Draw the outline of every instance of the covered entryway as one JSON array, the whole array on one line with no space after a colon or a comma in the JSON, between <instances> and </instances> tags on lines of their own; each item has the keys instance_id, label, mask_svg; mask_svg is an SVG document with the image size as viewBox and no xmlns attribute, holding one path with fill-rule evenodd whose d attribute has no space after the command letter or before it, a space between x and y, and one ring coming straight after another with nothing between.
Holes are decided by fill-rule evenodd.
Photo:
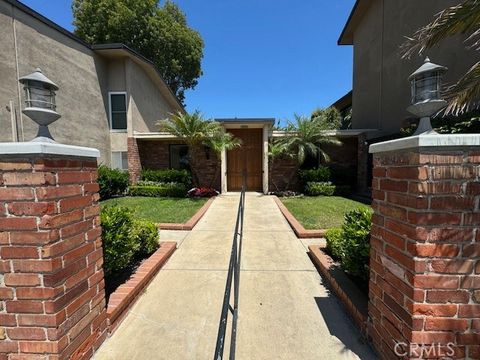
<instances>
[{"instance_id":1,"label":"covered entryway","mask_svg":"<svg viewBox=\"0 0 480 360\"><path fill-rule=\"evenodd\" d=\"M242 141L242 146L233 150L227 152L227 185L228 191L241 191L243 174L246 173L246 181L247 191L263 191L263 130L260 128L253 128L251 129L228 129L234 136Z\"/></svg>"}]
</instances>

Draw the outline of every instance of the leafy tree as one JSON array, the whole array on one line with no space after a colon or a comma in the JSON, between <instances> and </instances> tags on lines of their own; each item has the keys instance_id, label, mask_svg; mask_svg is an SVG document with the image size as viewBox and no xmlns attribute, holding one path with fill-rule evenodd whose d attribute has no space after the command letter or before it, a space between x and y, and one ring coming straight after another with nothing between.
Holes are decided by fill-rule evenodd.
<instances>
[{"instance_id":1,"label":"leafy tree","mask_svg":"<svg viewBox=\"0 0 480 360\"><path fill-rule=\"evenodd\" d=\"M210 183L210 187L214 186L215 179L217 178L220 167L221 162L221 158L220 158L222 151L228 151L241 146L242 143L240 139L234 137L232 133L226 132L222 127L210 138L206 140L204 144L210 148L214 151L217 157L217 162L216 160L214 175Z\"/></svg>"},{"instance_id":2,"label":"leafy tree","mask_svg":"<svg viewBox=\"0 0 480 360\"><path fill-rule=\"evenodd\" d=\"M203 56L203 41L199 33L188 27L185 15L173 1L166 0L162 6L158 5L158 0L73 0L72 5L75 29L75 34L90 44L122 43L134 49L147 58L153 61L166 82L181 101L184 101L184 93L186 89L193 88L197 85L197 79L202 75L201 66L201 60Z\"/></svg>"},{"instance_id":3,"label":"leafy tree","mask_svg":"<svg viewBox=\"0 0 480 360\"><path fill-rule=\"evenodd\" d=\"M465 42L467 46L478 51L480 47L480 1L476 0L465 0L455 6L450 7L439 13L433 21L420 29L402 45L404 52L404 57L409 57L415 53L421 54L439 43L443 40L452 36L461 36L465 38ZM480 62L477 62L453 85L447 89L447 97L449 104L446 110L446 114L457 114L467 112L477 107L480 99Z\"/></svg>"},{"instance_id":4,"label":"leafy tree","mask_svg":"<svg viewBox=\"0 0 480 360\"><path fill-rule=\"evenodd\" d=\"M322 127L326 129L335 130L340 129L342 122L342 117L340 113L337 109L333 107L329 107L324 109L318 108L312 112L310 119L313 121L317 121L320 122Z\"/></svg>"}]
</instances>

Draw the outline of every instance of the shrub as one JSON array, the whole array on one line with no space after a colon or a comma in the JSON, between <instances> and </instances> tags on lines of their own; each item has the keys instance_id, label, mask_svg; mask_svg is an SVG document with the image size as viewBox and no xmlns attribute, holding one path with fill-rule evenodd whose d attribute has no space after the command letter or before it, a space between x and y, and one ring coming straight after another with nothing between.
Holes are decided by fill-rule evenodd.
<instances>
[{"instance_id":1,"label":"shrub","mask_svg":"<svg viewBox=\"0 0 480 360\"><path fill-rule=\"evenodd\" d=\"M331 173L330 169L327 167L322 166L316 169L304 170L299 170L299 177L302 182L302 183L306 184L310 182L326 182L330 181Z\"/></svg>"},{"instance_id":2,"label":"shrub","mask_svg":"<svg viewBox=\"0 0 480 360\"><path fill-rule=\"evenodd\" d=\"M195 198L206 197L210 197L217 196L219 193L215 189L211 188L194 188L190 190L187 192L188 197Z\"/></svg>"},{"instance_id":3,"label":"shrub","mask_svg":"<svg viewBox=\"0 0 480 360\"><path fill-rule=\"evenodd\" d=\"M336 187L329 182L308 182L305 188L305 193L310 196L318 196L322 195L327 196L333 196L335 192Z\"/></svg>"},{"instance_id":4,"label":"shrub","mask_svg":"<svg viewBox=\"0 0 480 360\"><path fill-rule=\"evenodd\" d=\"M143 169L141 172L141 180L159 183L180 183L186 186L190 186L192 179L190 173L186 170L167 169L163 170L159 170Z\"/></svg>"},{"instance_id":5,"label":"shrub","mask_svg":"<svg viewBox=\"0 0 480 360\"><path fill-rule=\"evenodd\" d=\"M187 191L185 185L180 183L160 183L157 185L134 185L130 186L129 193L132 196L161 197L185 197Z\"/></svg>"},{"instance_id":6,"label":"shrub","mask_svg":"<svg viewBox=\"0 0 480 360\"><path fill-rule=\"evenodd\" d=\"M325 236L326 238L326 248L329 254L336 260L340 260L342 257L344 247L343 232L342 228L332 228L327 231Z\"/></svg>"},{"instance_id":7,"label":"shrub","mask_svg":"<svg viewBox=\"0 0 480 360\"><path fill-rule=\"evenodd\" d=\"M104 269L107 276L116 271L124 270L131 262L134 256L140 248L140 244L131 235L131 230L134 225L133 212L126 207L116 205L103 208L101 212L102 233L102 237L104 253Z\"/></svg>"},{"instance_id":8,"label":"shrub","mask_svg":"<svg viewBox=\"0 0 480 360\"><path fill-rule=\"evenodd\" d=\"M104 207L101 212L102 232L102 236L104 255L104 269L107 276L119 271L126 269L133 261L136 257L149 255L155 251L158 247L158 231L154 223L146 220L138 220L134 218L133 211L126 207L116 205Z\"/></svg>"},{"instance_id":9,"label":"shrub","mask_svg":"<svg viewBox=\"0 0 480 360\"><path fill-rule=\"evenodd\" d=\"M146 256L151 254L156 251L159 246L158 239L158 230L156 226L153 222L145 220L135 220L134 225L132 229L132 235L134 239L139 245L138 254L142 256Z\"/></svg>"},{"instance_id":10,"label":"shrub","mask_svg":"<svg viewBox=\"0 0 480 360\"><path fill-rule=\"evenodd\" d=\"M99 192L101 200L105 200L110 198L114 196L120 196L125 194L127 190L129 182L129 176L128 172L121 170L115 169L111 169L104 165L100 165L98 169L98 183L100 188Z\"/></svg>"},{"instance_id":11,"label":"shrub","mask_svg":"<svg viewBox=\"0 0 480 360\"><path fill-rule=\"evenodd\" d=\"M343 250L341 258L341 263L344 270L354 276L364 280L368 280L369 276L370 233L372 217L372 211L368 208L364 208L348 212L345 216L345 221L342 227L343 233Z\"/></svg>"}]
</instances>

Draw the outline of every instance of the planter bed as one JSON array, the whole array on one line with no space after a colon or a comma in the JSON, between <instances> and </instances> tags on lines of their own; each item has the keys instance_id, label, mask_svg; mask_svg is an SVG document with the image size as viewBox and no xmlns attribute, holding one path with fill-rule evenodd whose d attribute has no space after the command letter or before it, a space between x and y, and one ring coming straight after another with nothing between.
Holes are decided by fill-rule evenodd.
<instances>
[{"instance_id":1,"label":"planter bed","mask_svg":"<svg viewBox=\"0 0 480 360\"><path fill-rule=\"evenodd\" d=\"M185 223L161 223L157 224L157 228L164 230L192 230L193 228L203 216L209 208L216 197L212 197Z\"/></svg>"},{"instance_id":2,"label":"planter bed","mask_svg":"<svg viewBox=\"0 0 480 360\"><path fill-rule=\"evenodd\" d=\"M109 327L109 332L113 333L121 322L126 314L128 309L132 306L142 291L149 283L176 249L176 242L161 242L157 251L152 254L149 258L142 262L135 272L124 284L120 286L110 295L107 306L107 315Z\"/></svg>"},{"instance_id":3,"label":"planter bed","mask_svg":"<svg viewBox=\"0 0 480 360\"><path fill-rule=\"evenodd\" d=\"M363 335L366 335L366 330L368 314L368 295L357 286L351 278L347 276L338 263L333 260L325 251L324 247L317 245L310 245L308 253L314 263L324 279L328 282L330 288L337 296L342 303L349 314L361 331Z\"/></svg>"}]
</instances>

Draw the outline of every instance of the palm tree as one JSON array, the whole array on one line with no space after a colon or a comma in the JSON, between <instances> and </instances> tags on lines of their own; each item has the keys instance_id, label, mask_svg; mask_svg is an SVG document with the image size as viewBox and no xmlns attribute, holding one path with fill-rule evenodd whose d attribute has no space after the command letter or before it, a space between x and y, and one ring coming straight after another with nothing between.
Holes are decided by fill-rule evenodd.
<instances>
[{"instance_id":1,"label":"palm tree","mask_svg":"<svg viewBox=\"0 0 480 360\"><path fill-rule=\"evenodd\" d=\"M437 15L434 21L425 26L420 29L402 45L404 56L408 58L415 53L421 54L446 38L456 35L460 35L465 37L465 42L469 48L476 50L480 50L480 0L465 0L458 5L445 9ZM447 89L446 94L449 105L446 110L446 114L453 114L457 115L461 113L466 112L478 107L480 98L480 62L476 62L458 81Z\"/></svg>"},{"instance_id":2,"label":"palm tree","mask_svg":"<svg viewBox=\"0 0 480 360\"><path fill-rule=\"evenodd\" d=\"M191 114L179 112L172 114L169 119L162 120L157 123L158 128L162 131L167 132L183 140L188 147L188 152L187 156L195 187L199 185L198 173L195 159L196 155L205 143L216 135L221 129L221 125L215 121L205 120L199 111L196 111Z\"/></svg>"},{"instance_id":3,"label":"palm tree","mask_svg":"<svg viewBox=\"0 0 480 360\"><path fill-rule=\"evenodd\" d=\"M329 162L329 155L322 149L322 145L333 144L338 145L342 144L336 138L327 135L326 131L329 130L323 122L316 121L306 117L295 115L295 122L288 122L286 129L287 136L282 141L286 147L294 156L297 160L297 170L305 161L308 154L315 157L320 156L325 162ZM287 189L297 172L298 171L294 171L287 184Z\"/></svg>"},{"instance_id":4,"label":"palm tree","mask_svg":"<svg viewBox=\"0 0 480 360\"><path fill-rule=\"evenodd\" d=\"M205 141L204 144L214 151L217 157L217 162L216 160L214 175L210 183L210 187L213 187L215 181L217 177L221 162L221 155L222 151L228 151L241 146L241 140L233 136L233 134L226 132L222 127L213 136Z\"/></svg>"}]
</instances>

